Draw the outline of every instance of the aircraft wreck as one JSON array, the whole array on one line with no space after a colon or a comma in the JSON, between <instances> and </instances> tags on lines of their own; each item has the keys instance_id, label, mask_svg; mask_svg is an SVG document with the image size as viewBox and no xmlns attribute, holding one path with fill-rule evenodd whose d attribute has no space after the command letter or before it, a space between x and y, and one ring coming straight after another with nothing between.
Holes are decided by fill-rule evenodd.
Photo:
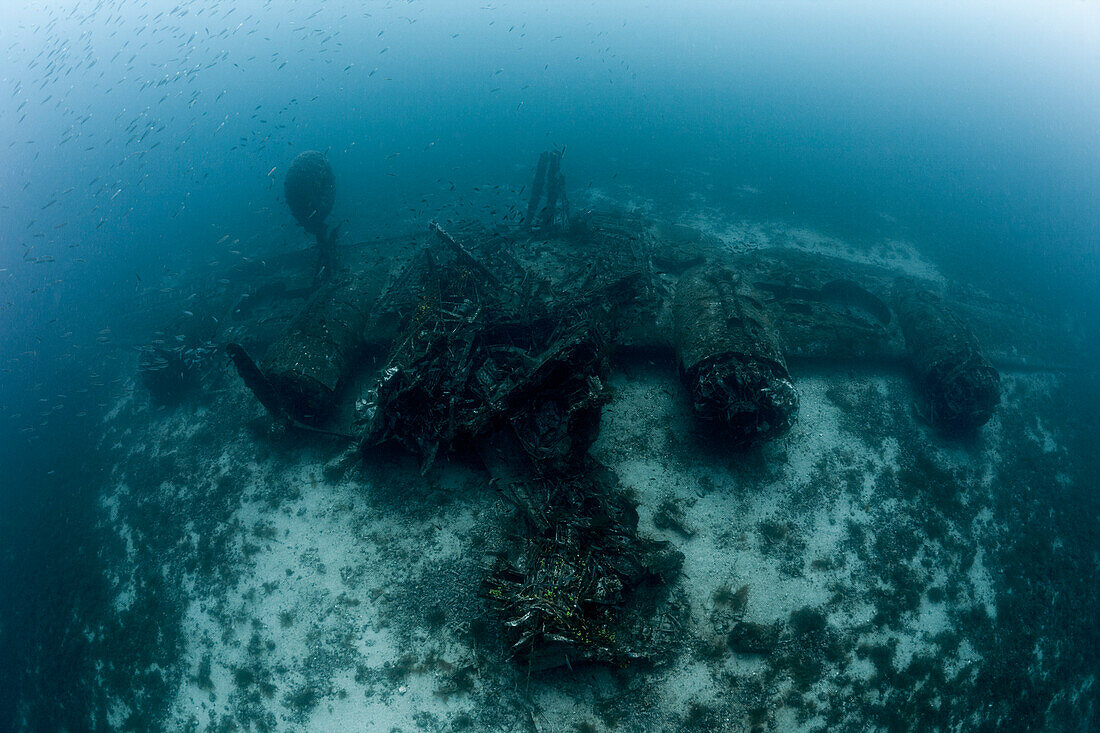
<instances>
[{"instance_id":1,"label":"aircraft wreck","mask_svg":"<svg viewBox=\"0 0 1100 733\"><path fill-rule=\"evenodd\" d=\"M917 418L948 434L973 433L990 419L1000 399L998 373L967 324L932 286L877 266L792 250L734 251L696 231L624 213L569 210L559 151L542 155L523 222L432 223L423 232L383 243L335 246L336 231L323 223L332 206L332 181L324 161L307 154L286 182L294 216L317 238L320 266L268 268L231 307L227 325L218 335L241 377L280 428L338 435L353 445L347 463L365 459L379 445L397 445L416 456L424 473L446 455L474 456L485 468L486 482L514 502L519 532L483 579L481 595L520 663L535 671L589 662L620 665L658 657L675 641L678 608L667 600L683 559L671 545L642 536L631 497L587 451L599 433L601 408L610 398L606 380L617 349L642 351L672 358L701 429L713 439L743 450L783 436L798 418L798 388L790 364L806 362L903 367L913 373Z\"/></svg>"}]
</instances>

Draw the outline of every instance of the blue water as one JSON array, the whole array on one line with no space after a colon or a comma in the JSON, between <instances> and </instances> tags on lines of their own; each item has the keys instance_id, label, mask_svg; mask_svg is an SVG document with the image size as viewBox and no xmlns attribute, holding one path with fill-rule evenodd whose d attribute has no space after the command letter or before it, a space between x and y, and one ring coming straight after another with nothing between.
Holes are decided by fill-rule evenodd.
<instances>
[{"instance_id":1,"label":"blue water","mask_svg":"<svg viewBox=\"0 0 1100 733\"><path fill-rule=\"evenodd\" d=\"M335 212L355 239L422 228L430 218L466 209L487 216L516 202L539 150L567 145L567 183L577 194L598 189L621 201L650 201L667 214L698 204L749 219L801 224L858 243L897 238L912 242L948 274L1079 323L1091 323L1100 308L1100 5L1066 0L990 2L627 2L258 2L84 1L29 7L7 3L0 26L0 448L0 560L2 567L4 673L17 673L34 648L63 636L70 608L95 602L81 594L82 572L95 559L84 533L97 478L95 429L122 354L149 335L102 331L145 292L173 285L174 275L238 249L246 254L290 250L306 242L282 203L282 176L297 151L327 150L339 182ZM20 687L0 683L8 704Z\"/></svg>"}]
</instances>

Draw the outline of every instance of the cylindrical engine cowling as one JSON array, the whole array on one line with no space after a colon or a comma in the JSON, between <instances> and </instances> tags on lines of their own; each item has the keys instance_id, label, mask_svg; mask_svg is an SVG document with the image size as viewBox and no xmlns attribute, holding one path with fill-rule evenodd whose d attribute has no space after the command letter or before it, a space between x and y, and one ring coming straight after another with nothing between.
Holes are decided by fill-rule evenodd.
<instances>
[{"instance_id":1,"label":"cylindrical engine cowling","mask_svg":"<svg viewBox=\"0 0 1100 733\"><path fill-rule=\"evenodd\" d=\"M702 420L719 424L736 445L749 445L779 437L792 426L797 413L798 399L787 368L780 339L760 303L749 289L741 285L735 275L726 269L702 265L687 271L678 282L673 300L674 340L681 376L691 395L694 412Z\"/></svg>"},{"instance_id":2,"label":"cylindrical engine cowling","mask_svg":"<svg viewBox=\"0 0 1100 733\"><path fill-rule=\"evenodd\" d=\"M1000 400L1000 375L982 353L976 338L963 322L951 312L937 295L912 283L900 283L895 291L895 309L922 395L920 407L925 418L935 426L951 430L973 430L985 424L991 417Z\"/></svg>"}]
</instances>

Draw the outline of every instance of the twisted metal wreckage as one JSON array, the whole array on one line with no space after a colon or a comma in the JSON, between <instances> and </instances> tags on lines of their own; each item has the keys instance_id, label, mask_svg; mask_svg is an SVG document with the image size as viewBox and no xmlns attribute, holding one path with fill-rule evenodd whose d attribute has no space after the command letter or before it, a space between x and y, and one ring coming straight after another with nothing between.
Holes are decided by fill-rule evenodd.
<instances>
[{"instance_id":1,"label":"twisted metal wreckage","mask_svg":"<svg viewBox=\"0 0 1100 733\"><path fill-rule=\"evenodd\" d=\"M303 153L288 177L286 191L291 209L324 250L314 278L320 285L291 288L271 277L233 308L238 324L247 324L268 304L312 293L275 338L263 328L230 331L242 339L226 346L241 376L278 425L352 436L361 449L393 442L417 455L425 472L442 453L475 453L517 507L524 531L485 578L481 594L498 615L514 655L533 671L588 661L622 664L658 655L675 636L676 613L666 599L683 557L670 545L640 536L636 509L613 475L587 452L598 434L612 347L671 351L697 417L716 437L741 447L782 436L795 422L799 399L786 359L910 364L916 377L922 417L945 431L974 431L989 420L999 400L999 377L965 323L928 287L882 268L779 248L734 254L695 231L618 213L569 212L560 165L562 153L542 154L523 225L432 224L426 234L377 246L342 246L339 261L324 219L332 205L332 176L322 155ZM385 366L367 390L355 390L368 348L385 352ZM258 364L249 354L265 349Z\"/></svg>"}]
</instances>

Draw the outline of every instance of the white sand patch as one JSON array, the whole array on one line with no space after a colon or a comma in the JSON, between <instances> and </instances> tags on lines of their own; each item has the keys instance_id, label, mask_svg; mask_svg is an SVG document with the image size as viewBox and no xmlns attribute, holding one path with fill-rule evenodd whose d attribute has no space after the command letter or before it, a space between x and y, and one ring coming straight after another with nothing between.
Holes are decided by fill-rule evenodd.
<instances>
[{"instance_id":1,"label":"white sand patch","mask_svg":"<svg viewBox=\"0 0 1100 733\"><path fill-rule=\"evenodd\" d=\"M124 410L132 408L135 396L135 385L133 380L126 380L121 389L122 395L115 399L114 405L107 411L103 419L103 424L109 424L114 422Z\"/></svg>"},{"instance_id":2,"label":"white sand patch","mask_svg":"<svg viewBox=\"0 0 1100 733\"><path fill-rule=\"evenodd\" d=\"M1060 445L1055 435L1044 423L1041 417L1036 415L1033 426L1029 428L1028 435L1037 443L1045 453L1055 453L1060 449Z\"/></svg>"},{"instance_id":3,"label":"white sand patch","mask_svg":"<svg viewBox=\"0 0 1100 733\"><path fill-rule=\"evenodd\" d=\"M968 640L964 638L960 643L955 655L945 661L944 670L947 678L955 678L971 673L982 660L980 656Z\"/></svg>"},{"instance_id":4,"label":"white sand patch","mask_svg":"<svg viewBox=\"0 0 1100 733\"><path fill-rule=\"evenodd\" d=\"M701 208L679 219L679 223L692 227L714 238L729 250L737 253L773 247L785 247L805 252L841 258L853 262L888 268L916 278L938 283L944 282L944 278L935 265L922 256L914 243L896 239L886 239L872 243L855 244L805 227L790 225L780 222L764 222L738 219L715 209Z\"/></svg>"},{"instance_id":5,"label":"white sand patch","mask_svg":"<svg viewBox=\"0 0 1100 733\"><path fill-rule=\"evenodd\" d=\"M780 221L766 221L747 219L728 209L713 206L705 194L697 192L686 196L687 206L680 207L674 215L676 224L690 227L712 238L729 251L740 253L764 248L783 247L844 259L853 262L881 267L932 283L943 284L946 280L935 264L923 256L914 242L889 237L873 242L853 243L804 226L790 224ZM585 206L597 209L623 210L657 219L668 214L653 200L633 195L623 190L612 193L602 189L589 189L582 200ZM760 190L747 184L735 189L738 196L756 196Z\"/></svg>"},{"instance_id":6,"label":"white sand patch","mask_svg":"<svg viewBox=\"0 0 1100 733\"><path fill-rule=\"evenodd\" d=\"M994 587L992 578L983 561L983 551L979 550L969 570L968 575L971 586L974 601L983 606L988 616L995 619L997 613Z\"/></svg>"},{"instance_id":7,"label":"white sand patch","mask_svg":"<svg viewBox=\"0 0 1100 733\"><path fill-rule=\"evenodd\" d=\"M108 722L112 729L121 731L127 718L131 712L131 707L123 702L116 699L108 702L107 716Z\"/></svg>"},{"instance_id":8,"label":"white sand patch","mask_svg":"<svg viewBox=\"0 0 1100 733\"><path fill-rule=\"evenodd\" d=\"M949 628L950 620L944 603L931 603L927 598L923 598L916 618L912 623L912 633L898 636L898 644L894 660L895 669L901 670L908 666L915 656L933 653L937 647L932 637Z\"/></svg>"},{"instance_id":9,"label":"white sand patch","mask_svg":"<svg viewBox=\"0 0 1100 733\"><path fill-rule=\"evenodd\" d=\"M116 535L122 541L125 562L109 573L108 580L114 596L112 602L116 613L122 613L131 608L136 598L136 589L133 576L129 571L133 566L137 558L137 551L132 529L126 524L119 521L120 514L120 498L130 491L126 484L120 484L113 493L103 495L99 501L102 510L106 513L107 521L116 528Z\"/></svg>"}]
</instances>

